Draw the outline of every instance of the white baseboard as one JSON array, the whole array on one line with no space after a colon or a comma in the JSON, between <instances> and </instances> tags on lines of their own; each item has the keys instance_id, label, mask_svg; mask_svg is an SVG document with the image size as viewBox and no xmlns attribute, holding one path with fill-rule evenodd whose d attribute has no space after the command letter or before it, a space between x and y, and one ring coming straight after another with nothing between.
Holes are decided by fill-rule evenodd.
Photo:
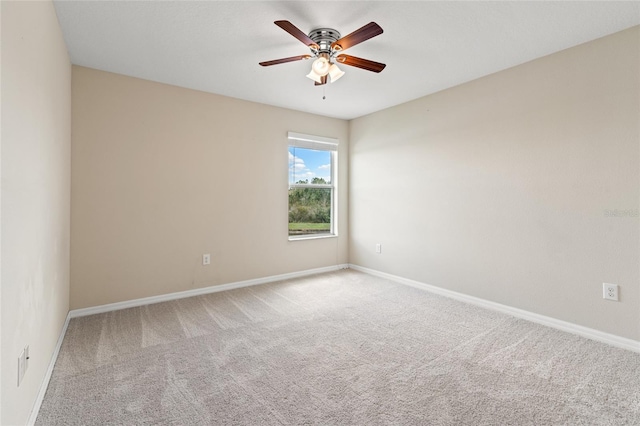
<instances>
[{"instance_id":1,"label":"white baseboard","mask_svg":"<svg viewBox=\"0 0 640 426\"><path fill-rule=\"evenodd\" d=\"M65 322L59 336L47 370L41 385L29 418L27 424L27 425L32 426L35 424L38 414L46 393L53 371L60 350L67 330L70 319L70 315L68 313Z\"/></svg>"},{"instance_id":2,"label":"white baseboard","mask_svg":"<svg viewBox=\"0 0 640 426\"><path fill-rule=\"evenodd\" d=\"M464 302L507 314L519 318L574 334L620 348L636 352L640 352L640 341L633 340L564 321L516 308L457 292L438 287L413 280L367 268L352 264L349 264L349 268L427 291Z\"/></svg>"},{"instance_id":3,"label":"white baseboard","mask_svg":"<svg viewBox=\"0 0 640 426\"><path fill-rule=\"evenodd\" d=\"M78 317L124 309L190 297L229 290L268 283L334 271L348 268L349 264L341 264L331 266L289 273L242 281L177 292L161 295L108 304L93 307L71 310L69 313L70 318Z\"/></svg>"}]
</instances>

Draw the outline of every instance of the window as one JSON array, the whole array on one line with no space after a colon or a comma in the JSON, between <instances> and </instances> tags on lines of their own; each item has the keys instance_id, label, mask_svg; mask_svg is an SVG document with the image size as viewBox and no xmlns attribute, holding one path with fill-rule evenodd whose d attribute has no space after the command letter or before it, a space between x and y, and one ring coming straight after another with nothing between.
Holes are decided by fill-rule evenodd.
<instances>
[{"instance_id":1,"label":"window","mask_svg":"<svg viewBox=\"0 0 640 426\"><path fill-rule=\"evenodd\" d=\"M337 154L338 140L334 139L300 134L290 132L288 136L289 140L289 173L288 182L289 188L288 231L289 239L296 239L337 235L336 217L336 184Z\"/></svg>"}]
</instances>

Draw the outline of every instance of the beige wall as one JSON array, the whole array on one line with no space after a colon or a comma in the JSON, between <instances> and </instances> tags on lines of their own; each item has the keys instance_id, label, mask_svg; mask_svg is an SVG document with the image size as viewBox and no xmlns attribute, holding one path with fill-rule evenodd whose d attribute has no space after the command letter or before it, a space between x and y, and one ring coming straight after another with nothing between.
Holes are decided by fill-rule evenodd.
<instances>
[{"instance_id":1,"label":"beige wall","mask_svg":"<svg viewBox=\"0 0 640 426\"><path fill-rule=\"evenodd\" d=\"M80 308L339 264L347 262L347 177L346 173L348 122L337 120L74 66L73 71L72 178L71 309ZM287 131L339 138L340 238L288 242ZM201 265L203 253L211 253L211 266Z\"/></svg>"},{"instance_id":2,"label":"beige wall","mask_svg":"<svg viewBox=\"0 0 640 426\"><path fill-rule=\"evenodd\" d=\"M69 288L70 177L71 67L52 2L1 2L0 6L2 23L1 45L2 65L1 194L1 266L2 297L1 301L2 361L1 370L2 410L1 425L26 424L68 312ZM17 357L25 345L30 345L30 363L22 384L17 388Z\"/></svg>"},{"instance_id":3,"label":"beige wall","mask_svg":"<svg viewBox=\"0 0 640 426\"><path fill-rule=\"evenodd\" d=\"M367 267L629 338L640 339L640 226L637 214L640 203L640 149L640 28L634 28L387 110L351 121L350 133L350 262ZM602 282L620 284L620 303L602 300ZM606 210L620 210L631 214L626 217L607 217ZM382 243L382 255L375 254L375 243Z\"/></svg>"}]
</instances>

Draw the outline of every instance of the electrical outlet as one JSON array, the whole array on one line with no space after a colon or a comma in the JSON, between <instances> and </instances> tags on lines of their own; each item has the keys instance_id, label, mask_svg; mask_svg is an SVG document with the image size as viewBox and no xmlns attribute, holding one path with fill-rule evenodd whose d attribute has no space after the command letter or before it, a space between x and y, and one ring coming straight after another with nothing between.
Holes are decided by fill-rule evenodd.
<instances>
[{"instance_id":1,"label":"electrical outlet","mask_svg":"<svg viewBox=\"0 0 640 426\"><path fill-rule=\"evenodd\" d=\"M382 244L378 243L376 245L376 253L381 254L381 245Z\"/></svg>"},{"instance_id":2,"label":"electrical outlet","mask_svg":"<svg viewBox=\"0 0 640 426\"><path fill-rule=\"evenodd\" d=\"M603 298L609 300L617 301L619 300L618 295L618 285L614 284L607 283L603 283Z\"/></svg>"},{"instance_id":3,"label":"electrical outlet","mask_svg":"<svg viewBox=\"0 0 640 426\"><path fill-rule=\"evenodd\" d=\"M210 254L203 254L202 260L202 264L205 265L210 265L211 261L211 257Z\"/></svg>"}]
</instances>

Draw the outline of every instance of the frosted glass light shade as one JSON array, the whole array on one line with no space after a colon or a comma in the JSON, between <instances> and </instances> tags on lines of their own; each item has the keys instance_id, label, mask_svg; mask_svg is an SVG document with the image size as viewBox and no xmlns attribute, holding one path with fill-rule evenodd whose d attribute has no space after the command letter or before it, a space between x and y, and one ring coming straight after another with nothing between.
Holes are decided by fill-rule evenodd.
<instances>
[{"instance_id":1,"label":"frosted glass light shade","mask_svg":"<svg viewBox=\"0 0 640 426\"><path fill-rule=\"evenodd\" d=\"M329 62L326 57L320 57L314 61L312 65L312 71L316 73L316 74L320 76L324 76L328 74L329 72L330 67Z\"/></svg>"},{"instance_id":2,"label":"frosted glass light shade","mask_svg":"<svg viewBox=\"0 0 640 426\"><path fill-rule=\"evenodd\" d=\"M340 70L337 66L336 64L331 64L331 65L328 72L331 78L332 83L336 81L340 78L345 74L344 71Z\"/></svg>"},{"instance_id":3,"label":"frosted glass light shade","mask_svg":"<svg viewBox=\"0 0 640 426\"><path fill-rule=\"evenodd\" d=\"M323 77L315 73L313 69L312 69L308 75L306 75L306 77L311 79L317 82L317 83L321 83L322 82L321 77Z\"/></svg>"}]
</instances>

